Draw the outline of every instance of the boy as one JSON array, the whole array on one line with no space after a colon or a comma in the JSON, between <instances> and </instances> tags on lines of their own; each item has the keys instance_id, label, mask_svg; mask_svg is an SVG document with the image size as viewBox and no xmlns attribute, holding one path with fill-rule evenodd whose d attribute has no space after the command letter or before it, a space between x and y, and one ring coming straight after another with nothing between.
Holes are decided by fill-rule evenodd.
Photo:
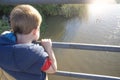
<instances>
[{"instance_id":1,"label":"boy","mask_svg":"<svg viewBox=\"0 0 120 80\"><path fill-rule=\"evenodd\" d=\"M0 66L4 71L6 73L13 77L16 80L47 80L46 75L46 73L55 73L57 70L57 64L56 59L54 53L52 49L52 44L50 39L42 39L40 45L31 42L36 41L39 39L39 33L40 27L42 20L41 16L37 10L33 7L30 5L18 5L11 11L10 16L10 23L12 30L13 28L13 33L11 32L3 33L0 37Z\"/></svg>"}]
</instances>

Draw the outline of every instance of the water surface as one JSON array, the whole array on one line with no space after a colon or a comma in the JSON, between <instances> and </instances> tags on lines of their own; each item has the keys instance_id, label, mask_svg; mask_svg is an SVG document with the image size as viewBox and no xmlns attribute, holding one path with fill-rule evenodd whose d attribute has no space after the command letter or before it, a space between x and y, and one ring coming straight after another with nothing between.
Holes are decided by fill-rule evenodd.
<instances>
[{"instance_id":1,"label":"water surface","mask_svg":"<svg viewBox=\"0 0 120 80\"><path fill-rule=\"evenodd\" d=\"M110 5L104 8L104 9L100 14L88 11L87 16L82 18L76 17L69 19L67 19L63 17L59 16L48 17L47 21L48 27L48 28L45 35L46 38L50 38L54 41L67 42L86 43L95 44L114 45L120 45L120 5L116 4L117 5ZM111 52L93 51L83 50L65 49L56 49L55 47L54 51L58 62L58 69L61 70L77 72L89 73L96 74L108 75L112 76L116 76L120 77L120 54L118 53ZM81 79L70 78L66 77L54 76L50 75L50 80L79 80Z\"/></svg>"}]
</instances>

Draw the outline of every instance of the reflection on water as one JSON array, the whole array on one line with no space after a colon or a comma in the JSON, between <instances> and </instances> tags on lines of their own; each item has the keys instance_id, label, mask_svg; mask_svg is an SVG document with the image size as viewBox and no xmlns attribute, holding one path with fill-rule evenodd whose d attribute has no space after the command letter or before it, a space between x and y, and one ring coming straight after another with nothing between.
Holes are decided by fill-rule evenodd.
<instances>
[{"instance_id":1,"label":"reflection on water","mask_svg":"<svg viewBox=\"0 0 120 80\"><path fill-rule=\"evenodd\" d=\"M48 29L46 33L46 37L48 38L52 38L53 41L69 42L88 43L113 45L120 45L120 5L109 5L105 11L98 15L93 14L95 13L88 13L88 20L82 19L81 19L77 17L70 19L66 19L60 16L54 17L49 17L47 20L48 25ZM53 49L55 50L55 54L57 58L58 64L58 69L61 70L71 71L78 72L89 73L96 74L100 74L107 75L116 76L120 77L120 54L115 54L117 53L91 51L67 49ZM50 80L81 80L79 79L70 78L55 76L50 76Z\"/></svg>"}]
</instances>

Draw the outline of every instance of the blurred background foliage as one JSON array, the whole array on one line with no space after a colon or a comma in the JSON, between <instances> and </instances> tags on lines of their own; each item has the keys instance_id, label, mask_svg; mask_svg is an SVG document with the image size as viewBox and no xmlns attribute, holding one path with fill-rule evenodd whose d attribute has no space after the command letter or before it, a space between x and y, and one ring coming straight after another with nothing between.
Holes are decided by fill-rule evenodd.
<instances>
[{"instance_id":1,"label":"blurred background foliage","mask_svg":"<svg viewBox=\"0 0 120 80\"><path fill-rule=\"evenodd\" d=\"M42 15L43 21L41 27L41 32L43 35L47 27L47 25L45 21L47 17L52 16L62 16L68 18L75 17L73 16L78 16L82 17L80 15L85 13L87 11L85 11L86 9L84 8L87 8L85 4L45 4L47 5L43 4L45 5L33 5L40 13ZM9 26L9 15L11 11L16 5L0 5L0 32L1 34L4 30L8 30L11 29L7 26Z\"/></svg>"}]
</instances>

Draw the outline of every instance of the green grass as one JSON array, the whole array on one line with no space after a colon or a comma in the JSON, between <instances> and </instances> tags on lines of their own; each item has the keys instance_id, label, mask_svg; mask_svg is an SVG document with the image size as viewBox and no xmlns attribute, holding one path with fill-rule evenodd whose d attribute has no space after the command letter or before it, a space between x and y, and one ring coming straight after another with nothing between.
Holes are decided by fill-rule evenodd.
<instances>
[{"instance_id":1,"label":"green grass","mask_svg":"<svg viewBox=\"0 0 120 80\"><path fill-rule=\"evenodd\" d=\"M87 13L87 6L84 4L65 4L63 5L62 5L61 9L60 13L61 12L60 14L68 18L72 17L77 16L81 17Z\"/></svg>"},{"instance_id":2,"label":"green grass","mask_svg":"<svg viewBox=\"0 0 120 80\"><path fill-rule=\"evenodd\" d=\"M0 20L0 34L5 31L7 30L11 30L10 29L8 22L3 20Z\"/></svg>"}]
</instances>

